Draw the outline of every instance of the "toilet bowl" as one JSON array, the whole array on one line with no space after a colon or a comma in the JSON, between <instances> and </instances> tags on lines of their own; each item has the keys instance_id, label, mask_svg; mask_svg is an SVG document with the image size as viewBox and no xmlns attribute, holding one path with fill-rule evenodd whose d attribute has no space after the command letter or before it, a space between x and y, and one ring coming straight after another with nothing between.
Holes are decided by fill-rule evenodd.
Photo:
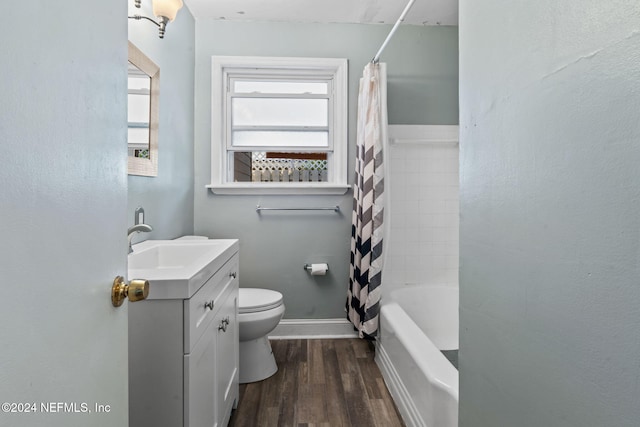
<instances>
[{"instance_id":1,"label":"toilet bowl","mask_svg":"<svg viewBox=\"0 0 640 427\"><path fill-rule=\"evenodd\" d=\"M239 336L239 383L247 383L261 381L275 374L278 370L267 335L277 326L285 311L282 294L273 290L253 288L239 288L238 314Z\"/></svg>"}]
</instances>

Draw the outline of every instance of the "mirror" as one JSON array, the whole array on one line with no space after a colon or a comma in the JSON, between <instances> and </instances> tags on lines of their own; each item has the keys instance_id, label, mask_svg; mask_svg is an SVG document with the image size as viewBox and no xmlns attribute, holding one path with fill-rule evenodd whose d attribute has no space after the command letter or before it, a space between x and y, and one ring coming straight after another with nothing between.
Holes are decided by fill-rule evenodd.
<instances>
[{"instance_id":1,"label":"mirror","mask_svg":"<svg viewBox=\"0 0 640 427\"><path fill-rule=\"evenodd\" d=\"M128 171L129 175L157 176L159 104L159 86L160 70L158 66L139 50L136 46L128 42L128 132Z\"/></svg>"}]
</instances>

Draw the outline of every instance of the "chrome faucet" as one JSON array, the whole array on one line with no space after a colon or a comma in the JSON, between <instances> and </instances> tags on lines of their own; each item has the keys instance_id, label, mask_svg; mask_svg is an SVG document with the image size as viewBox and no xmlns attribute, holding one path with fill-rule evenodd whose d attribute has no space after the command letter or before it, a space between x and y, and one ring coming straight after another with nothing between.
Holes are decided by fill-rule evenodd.
<instances>
[{"instance_id":1,"label":"chrome faucet","mask_svg":"<svg viewBox=\"0 0 640 427\"><path fill-rule=\"evenodd\" d=\"M134 235L140 232L151 232L153 229L150 225L142 223L141 224L137 224L129 228L128 228L127 232L128 236L128 252L129 254L133 252L132 245L132 239Z\"/></svg>"}]
</instances>

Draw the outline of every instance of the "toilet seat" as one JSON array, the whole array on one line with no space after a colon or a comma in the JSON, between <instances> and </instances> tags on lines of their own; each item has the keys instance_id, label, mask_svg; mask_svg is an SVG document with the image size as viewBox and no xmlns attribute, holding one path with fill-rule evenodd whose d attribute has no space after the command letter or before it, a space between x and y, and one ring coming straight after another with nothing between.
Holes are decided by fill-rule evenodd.
<instances>
[{"instance_id":1,"label":"toilet seat","mask_svg":"<svg viewBox=\"0 0 640 427\"><path fill-rule=\"evenodd\" d=\"M261 312L273 309L279 307L283 302L283 297L281 293L273 290L254 288L240 288L239 290L238 309L240 314Z\"/></svg>"}]
</instances>

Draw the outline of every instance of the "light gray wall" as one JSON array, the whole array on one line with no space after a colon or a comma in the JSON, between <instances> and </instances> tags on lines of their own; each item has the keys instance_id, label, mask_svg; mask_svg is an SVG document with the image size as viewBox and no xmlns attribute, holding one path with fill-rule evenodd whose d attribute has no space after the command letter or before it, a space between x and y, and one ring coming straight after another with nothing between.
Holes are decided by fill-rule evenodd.
<instances>
[{"instance_id":1,"label":"light gray wall","mask_svg":"<svg viewBox=\"0 0 640 427\"><path fill-rule=\"evenodd\" d=\"M218 238L240 238L241 286L275 289L284 294L287 318L344 318L348 272L352 193L341 196L215 196L204 187L210 182L211 92L211 55L228 55L334 57L349 58L349 183L353 176L356 107L358 82L365 64L370 61L389 31L389 26L337 24L297 24L211 21L199 20L196 25L195 166L195 233ZM388 63L389 122L396 124L457 124L457 27L415 27L405 26L400 28L384 53L382 60ZM258 204L265 206L322 206L340 205L342 213L320 212L288 212L257 214L254 207ZM329 262L330 274L324 277L312 277L302 269L305 262Z\"/></svg>"},{"instance_id":2,"label":"light gray wall","mask_svg":"<svg viewBox=\"0 0 640 427\"><path fill-rule=\"evenodd\" d=\"M134 211L139 205L145 208L145 222L153 227L152 233L141 233L134 237L134 242L150 239L170 239L193 232L193 144L194 102L195 21L185 5L179 12L175 20L168 24L164 40L158 37L157 27L148 21L128 20L129 39L160 67L160 108L158 172L157 177L144 177L130 175L128 179L128 196L127 219L129 226L134 225ZM130 15L136 13L152 17L151 2L143 2L142 9L134 9L132 0L129 5Z\"/></svg>"},{"instance_id":3,"label":"light gray wall","mask_svg":"<svg viewBox=\"0 0 640 427\"><path fill-rule=\"evenodd\" d=\"M583 0L520 2L461 0L460 8L461 204L460 427L512 427L568 426L572 427L637 426L640 419L640 339L640 261L640 118L640 9L636 0L601 1Z\"/></svg>"}]
</instances>

